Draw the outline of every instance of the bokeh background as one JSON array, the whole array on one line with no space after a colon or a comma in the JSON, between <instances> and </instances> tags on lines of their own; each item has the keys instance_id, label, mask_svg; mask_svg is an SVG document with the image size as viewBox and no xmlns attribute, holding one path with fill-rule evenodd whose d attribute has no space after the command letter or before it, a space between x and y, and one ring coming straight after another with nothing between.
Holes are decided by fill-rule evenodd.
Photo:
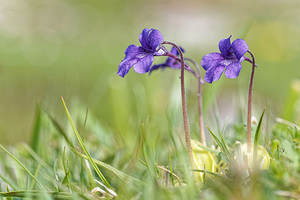
<instances>
[{"instance_id":1,"label":"bokeh background","mask_svg":"<svg viewBox=\"0 0 300 200\"><path fill-rule=\"evenodd\" d=\"M218 50L218 41L232 35L232 39L241 38L246 40L251 50L255 55L258 66L255 76L254 89L255 100L254 113L261 113L263 108L267 108L273 116L281 116L291 91L291 84L300 77L300 2L296 0L260 0L252 1L230 0L185 0L154 0L150 1L108 0L50 0L0 0L0 143L17 143L29 140L34 126L36 105L40 104L58 120L66 120L60 97L64 97L71 111L80 108L84 117L86 108L104 126L115 132L129 131L141 121L151 119L155 123L170 108L180 108L179 72L175 70L156 71L151 74L137 74L132 70L123 79L117 75L118 65L123 58L125 49L131 44L139 45L138 36L144 28L155 28L160 30L166 40L174 42L184 47L186 56L192 58L199 63L203 55ZM213 117L211 113L217 108L223 122L228 115L233 120L237 109L245 107L251 65L244 62L240 77L234 81L223 76L218 82L204 86L205 121L210 124ZM196 81L187 74L187 90L191 124L197 119L196 106ZM155 61L162 62L162 58Z\"/></svg>"}]
</instances>

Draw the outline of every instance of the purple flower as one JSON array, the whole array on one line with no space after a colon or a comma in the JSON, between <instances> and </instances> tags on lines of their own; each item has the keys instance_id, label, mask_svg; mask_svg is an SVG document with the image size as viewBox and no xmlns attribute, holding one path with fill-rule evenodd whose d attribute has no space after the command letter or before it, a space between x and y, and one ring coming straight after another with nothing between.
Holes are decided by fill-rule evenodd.
<instances>
[{"instance_id":1,"label":"purple flower","mask_svg":"<svg viewBox=\"0 0 300 200\"><path fill-rule=\"evenodd\" d=\"M169 57L167 58L165 63L157 64L159 65L154 65L150 68L150 72L149 73L153 72L152 71L160 68L164 69L166 67L170 67L176 69L180 69L181 67L181 63L175 59L171 57ZM172 55L173 53L173 55L178 57L179 55L179 53L175 47L173 47L170 52ZM184 52L184 49L180 47L181 51Z\"/></svg>"},{"instance_id":2,"label":"purple flower","mask_svg":"<svg viewBox=\"0 0 300 200\"><path fill-rule=\"evenodd\" d=\"M139 73L147 73L149 70L154 60L154 56L158 55L158 51L157 47L163 42L163 36L158 30L145 28L139 36L139 40L141 44L141 46L130 45L125 51L125 57L122 61L119 66L118 72L117 74L122 77L123 77L128 73L132 66L136 72Z\"/></svg>"},{"instance_id":3,"label":"purple flower","mask_svg":"<svg viewBox=\"0 0 300 200\"><path fill-rule=\"evenodd\" d=\"M202 67L207 71L205 75L204 80L209 83L219 80L225 68L225 76L228 78L237 78L240 72L242 66L241 63L245 58L244 55L248 50L249 48L247 44L244 40L240 39L233 40L232 45L230 41L231 36L226 39L222 39L219 43L219 49L221 53L216 52L205 55L202 59L201 63Z\"/></svg>"}]
</instances>

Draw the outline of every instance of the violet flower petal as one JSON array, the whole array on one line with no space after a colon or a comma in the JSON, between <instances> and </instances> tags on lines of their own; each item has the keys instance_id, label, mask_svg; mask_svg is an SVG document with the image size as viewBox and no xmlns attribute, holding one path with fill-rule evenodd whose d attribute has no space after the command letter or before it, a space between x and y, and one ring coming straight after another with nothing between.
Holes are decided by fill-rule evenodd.
<instances>
[{"instance_id":1,"label":"violet flower petal","mask_svg":"<svg viewBox=\"0 0 300 200\"><path fill-rule=\"evenodd\" d=\"M142 73L147 73L149 70L154 60L154 57L152 53L148 53L144 52L146 53L142 53L138 55L138 61L133 67L136 72L139 73L144 74Z\"/></svg>"},{"instance_id":2,"label":"violet flower petal","mask_svg":"<svg viewBox=\"0 0 300 200\"><path fill-rule=\"evenodd\" d=\"M125 57L121 62L119 65L119 68L117 74L122 77L123 77L128 73L132 66L138 62L138 58L137 58L140 53L141 49L138 47L134 45L129 45L125 51Z\"/></svg>"},{"instance_id":3,"label":"violet flower petal","mask_svg":"<svg viewBox=\"0 0 300 200\"><path fill-rule=\"evenodd\" d=\"M204 80L209 83L213 83L211 82L219 80L224 70L225 66L223 65L219 65L212 67L207 70L205 76L204 75Z\"/></svg>"},{"instance_id":4,"label":"violet flower petal","mask_svg":"<svg viewBox=\"0 0 300 200\"><path fill-rule=\"evenodd\" d=\"M201 61L201 66L206 70L219 64L220 62L225 60L223 56L219 53L215 53L217 52L213 53L212 53L204 55Z\"/></svg>"},{"instance_id":5,"label":"violet flower petal","mask_svg":"<svg viewBox=\"0 0 300 200\"><path fill-rule=\"evenodd\" d=\"M248 45L247 44L244 40L240 39L235 39L237 40L234 40L232 44L232 48L234 52L234 53L238 60L240 60L249 49Z\"/></svg>"},{"instance_id":6,"label":"violet flower petal","mask_svg":"<svg viewBox=\"0 0 300 200\"><path fill-rule=\"evenodd\" d=\"M179 56L179 51L178 53L177 48L173 47L172 48L170 52L171 53L177 56ZM180 46L179 47L183 54L185 51L181 46Z\"/></svg>"},{"instance_id":7,"label":"violet flower petal","mask_svg":"<svg viewBox=\"0 0 300 200\"><path fill-rule=\"evenodd\" d=\"M225 57L230 55L231 54L231 50L232 46L230 41L231 35L229 38L220 40L219 45L219 49L222 55L225 56Z\"/></svg>"},{"instance_id":8,"label":"violet flower petal","mask_svg":"<svg viewBox=\"0 0 300 200\"><path fill-rule=\"evenodd\" d=\"M169 57L168 57L166 61L166 63L169 67L177 69L180 69L181 67L181 62L180 62L173 58ZM179 53L175 47L172 47L171 51L169 52L172 53L173 55L177 55L175 56L179 57ZM184 49L183 48L179 46L179 47L182 52L183 53L184 53Z\"/></svg>"},{"instance_id":9,"label":"violet flower petal","mask_svg":"<svg viewBox=\"0 0 300 200\"><path fill-rule=\"evenodd\" d=\"M161 33L156 29L154 29L150 32L149 37L149 43L150 43L149 45L153 51L153 52L157 50L156 49L163 41L163 37Z\"/></svg>"},{"instance_id":10,"label":"violet flower petal","mask_svg":"<svg viewBox=\"0 0 300 200\"><path fill-rule=\"evenodd\" d=\"M168 58L166 62L167 66L168 66L175 69L181 69L181 62L178 61L172 58Z\"/></svg>"},{"instance_id":11,"label":"violet flower petal","mask_svg":"<svg viewBox=\"0 0 300 200\"><path fill-rule=\"evenodd\" d=\"M161 63L161 64L154 65L150 68L149 73L150 75L154 69L155 70L156 70L160 68L163 69L166 67L167 67L169 66L165 63Z\"/></svg>"},{"instance_id":12,"label":"violet flower petal","mask_svg":"<svg viewBox=\"0 0 300 200\"><path fill-rule=\"evenodd\" d=\"M151 50L151 46L149 44L149 33L154 29L151 29L145 28L139 36L139 40L141 44L141 46L145 48L146 49Z\"/></svg>"},{"instance_id":13,"label":"violet flower petal","mask_svg":"<svg viewBox=\"0 0 300 200\"><path fill-rule=\"evenodd\" d=\"M225 76L228 78L237 78L241 70L242 66L240 62L238 61L239 62L234 62L230 64L227 66L226 67L225 72Z\"/></svg>"}]
</instances>

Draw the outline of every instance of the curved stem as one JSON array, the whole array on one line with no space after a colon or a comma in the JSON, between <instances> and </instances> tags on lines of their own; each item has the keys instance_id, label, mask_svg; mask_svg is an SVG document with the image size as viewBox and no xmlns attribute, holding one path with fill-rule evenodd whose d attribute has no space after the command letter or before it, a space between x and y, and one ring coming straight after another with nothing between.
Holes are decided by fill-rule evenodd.
<instances>
[{"instance_id":1,"label":"curved stem","mask_svg":"<svg viewBox=\"0 0 300 200\"><path fill-rule=\"evenodd\" d=\"M192 59L190 58L183 58L186 60L190 62L195 66L197 73L198 77L196 78L200 77L201 73L199 65Z\"/></svg>"},{"instance_id":2,"label":"curved stem","mask_svg":"<svg viewBox=\"0 0 300 200\"><path fill-rule=\"evenodd\" d=\"M172 58L179 62L181 62L181 59L179 58L175 55L169 52L167 52L163 55L166 56L171 57ZM185 69L192 73L197 79L198 75L192 68L191 68L185 63L184 62Z\"/></svg>"},{"instance_id":3,"label":"curved stem","mask_svg":"<svg viewBox=\"0 0 300 200\"><path fill-rule=\"evenodd\" d=\"M251 63L252 65L253 61L247 57L244 56L244 60ZM258 67L258 64L257 66L255 62L255 67Z\"/></svg>"},{"instance_id":4,"label":"curved stem","mask_svg":"<svg viewBox=\"0 0 300 200\"><path fill-rule=\"evenodd\" d=\"M184 80L184 73L185 65L183 55L181 49L175 44L171 42L164 41L162 44L167 44L171 45L176 48L180 55L181 69L181 87L182 105L183 117L185 134L185 138L188 152L190 161L193 168L194 165L192 151L191 143L190 132L188 122L187 109L185 93Z\"/></svg>"},{"instance_id":5,"label":"curved stem","mask_svg":"<svg viewBox=\"0 0 300 200\"><path fill-rule=\"evenodd\" d=\"M248 100L248 106L247 123L247 151L248 153L251 152L251 118L252 98L252 93L253 85L254 73L256 65L255 64L255 60L254 56L251 51L248 50L247 52L251 55L252 59L252 71L250 79L249 89Z\"/></svg>"},{"instance_id":6,"label":"curved stem","mask_svg":"<svg viewBox=\"0 0 300 200\"><path fill-rule=\"evenodd\" d=\"M187 60L191 62L195 67L197 71L198 89L198 95L197 93L198 99L198 104L199 120L200 138L203 146L206 146L206 141L204 129L203 115L202 108L202 87L203 81L200 74L200 69L197 63L193 60L189 58L185 58L185 60Z\"/></svg>"}]
</instances>

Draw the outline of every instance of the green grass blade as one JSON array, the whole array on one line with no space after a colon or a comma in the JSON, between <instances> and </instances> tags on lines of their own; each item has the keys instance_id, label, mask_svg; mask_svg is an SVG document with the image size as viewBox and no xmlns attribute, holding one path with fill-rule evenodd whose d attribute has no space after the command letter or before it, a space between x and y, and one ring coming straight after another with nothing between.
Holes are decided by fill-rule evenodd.
<instances>
[{"instance_id":1,"label":"green grass blade","mask_svg":"<svg viewBox=\"0 0 300 200\"><path fill-rule=\"evenodd\" d=\"M83 125L83 129L82 132L83 130L83 134L82 137L84 143L86 131L86 127L88 116L88 107L86 110L86 113Z\"/></svg>"},{"instance_id":2,"label":"green grass blade","mask_svg":"<svg viewBox=\"0 0 300 200\"><path fill-rule=\"evenodd\" d=\"M260 134L261 126L263 118L265 111L265 109L264 109L259 121L258 126L257 125L254 141L253 157L254 162L253 163L254 167L253 165L254 169L257 165L257 153L258 145Z\"/></svg>"},{"instance_id":3,"label":"green grass blade","mask_svg":"<svg viewBox=\"0 0 300 200\"><path fill-rule=\"evenodd\" d=\"M171 159L170 154L169 154L168 158L169 156L169 162L170 170L171 174L170 172L171 177L170 175L172 184L173 186L174 184L173 171Z\"/></svg>"},{"instance_id":4,"label":"green grass blade","mask_svg":"<svg viewBox=\"0 0 300 200\"><path fill-rule=\"evenodd\" d=\"M4 192L0 192L0 196L5 197L11 197L22 198L26 198L29 194L32 197L39 198L41 194L45 194L43 192L34 190L35 191L18 191ZM72 194L64 192L47 192L46 194L50 195L53 199L73 199Z\"/></svg>"},{"instance_id":5,"label":"green grass blade","mask_svg":"<svg viewBox=\"0 0 300 200\"><path fill-rule=\"evenodd\" d=\"M232 160L230 158L230 153L228 149L226 144L225 143L223 139L223 141L219 140L217 136L207 127L209 131L217 143L219 147L220 147L222 151L225 155L228 160Z\"/></svg>"},{"instance_id":6,"label":"green grass blade","mask_svg":"<svg viewBox=\"0 0 300 200\"><path fill-rule=\"evenodd\" d=\"M6 197L6 200L13 200L13 198L11 197ZM10 192L8 186L7 188L7 192Z\"/></svg>"},{"instance_id":7,"label":"green grass blade","mask_svg":"<svg viewBox=\"0 0 300 200\"><path fill-rule=\"evenodd\" d=\"M142 183L141 182L140 180L125 173L113 167L112 166L100 161L93 158L92 158L95 163L100 166L108 170L114 174L123 181L127 183L129 182L127 181L133 181L138 183ZM77 155L83 158L84 159L88 159L87 156L86 156L74 149L71 150Z\"/></svg>"},{"instance_id":8,"label":"green grass blade","mask_svg":"<svg viewBox=\"0 0 300 200\"><path fill-rule=\"evenodd\" d=\"M42 164L40 162L39 165L38 165L34 175L36 178L40 170ZM35 181L33 181L30 187L30 188L32 191L35 185Z\"/></svg>"},{"instance_id":9,"label":"green grass blade","mask_svg":"<svg viewBox=\"0 0 300 200\"><path fill-rule=\"evenodd\" d=\"M229 156L230 154L230 150L229 152L228 146L227 146L223 136L223 133L221 136L221 140L223 144L224 148L224 149Z\"/></svg>"},{"instance_id":10,"label":"green grass blade","mask_svg":"<svg viewBox=\"0 0 300 200\"><path fill-rule=\"evenodd\" d=\"M65 174L65 176L63 180L63 184L67 184L68 185L71 192L72 192L72 189L70 181L70 171L67 165L68 164L67 161L68 159L66 157L66 149L64 146L63 155L63 166Z\"/></svg>"},{"instance_id":11,"label":"green grass blade","mask_svg":"<svg viewBox=\"0 0 300 200\"><path fill-rule=\"evenodd\" d=\"M80 180L81 188L83 189L85 185L84 169L84 160L85 159L81 158L80 163L81 164L80 171ZM86 110L86 113L83 125L83 131L82 129L83 133L82 138L83 142L85 141L86 127L88 116L88 107Z\"/></svg>"},{"instance_id":12,"label":"green grass blade","mask_svg":"<svg viewBox=\"0 0 300 200\"><path fill-rule=\"evenodd\" d=\"M36 152L38 152L39 137L40 133L41 119L42 117L41 113L41 109L39 105L38 104L36 108L36 112L35 123L33 133L31 143L31 148Z\"/></svg>"},{"instance_id":13,"label":"green grass blade","mask_svg":"<svg viewBox=\"0 0 300 200\"><path fill-rule=\"evenodd\" d=\"M21 162L13 155L5 148L0 144L0 148L5 152L20 165L33 179L38 183L41 188L45 189L44 187L36 178Z\"/></svg>"},{"instance_id":14,"label":"green grass blade","mask_svg":"<svg viewBox=\"0 0 300 200\"><path fill-rule=\"evenodd\" d=\"M63 97L61 97L62 101L64 107L70 123L78 141L81 147L85 154L86 154L87 158L93 167L99 177L103 183L107 186L111 188L110 184L108 183L106 179L101 172L98 167L95 163L85 146L75 125L67 108L64 100Z\"/></svg>"},{"instance_id":15,"label":"green grass blade","mask_svg":"<svg viewBox=\"0 0 300 200\"><path fill-rule=\"evenodd\" d=\"M91 190L96 187L96 183L95 183L91 168L86 156L84 155L86 159L85 161L84 159L84 163L88 177L88 181L90 182L88 182L90 190Z\"/></svg>"},{"instance_id":16,"label":"green grass blade","mask_svg":"<svg viewBox=\"0 0 300 200\"><path fill-rule=\"evenodd\" d=\"M5 177L0 173L0 178L9 185L12 189L17 190L18 188L13 182Z\"/></svg>"},{"instance_id":17,"label":"green grass blade","mask_svg":"<svg viewBox=\"0 0 300 200\"><path fill-rule=\"evenodd\" d=\"M50 118L51 121L54 126L54 127L58 132L58 133L62 135L68 144L72 147L74 147L73 143L71 141L68 137L66 133L57 121L48 113L47 113L49 118Z\"/></svg>"},{"instance_id":18,"label":"green grass blade","mask_svg":"<svg viewBox=\"0 0 300 200\"><path fill-rule=\"evenodd\" d=\"M220 174L205 170L197 169L192 169L192 171L197 172L207 173L208 174L213 175L218 177L225 178L225 177Z\"/></svg>"},{"instance_id":19,"label":"green grass blade","mask_svg":"<svg viewBox=\"0 0 300 200\"><path fill-rule=\"evenodd\" d=\"M220 145L220 147L223 151L224 148L222 143L214 133L207 127L207 128L217 143L219 147Z\"/></svg>"}]
</instances>

